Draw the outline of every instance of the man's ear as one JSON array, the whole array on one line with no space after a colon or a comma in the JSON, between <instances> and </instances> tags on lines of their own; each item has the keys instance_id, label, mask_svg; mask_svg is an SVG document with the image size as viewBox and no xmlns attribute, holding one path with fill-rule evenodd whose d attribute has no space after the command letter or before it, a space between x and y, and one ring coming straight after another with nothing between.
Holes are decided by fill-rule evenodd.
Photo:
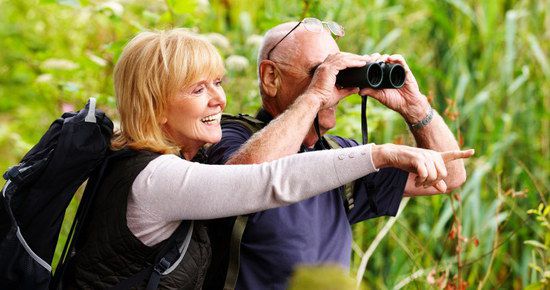
<instances>
[{"instance_id":1,"label":"man's ear","mask_svg":"<svg viewBox=\"0 0 550 290\"><path fill-rule=\"evenodd\" d=\"M260 85L263 90L265 95L269 97L274 97L276 96L280 81L280 75L273 62L268 60L263 60L260 64L259 69L259 73Z\"/></svg>"}]
</instances>

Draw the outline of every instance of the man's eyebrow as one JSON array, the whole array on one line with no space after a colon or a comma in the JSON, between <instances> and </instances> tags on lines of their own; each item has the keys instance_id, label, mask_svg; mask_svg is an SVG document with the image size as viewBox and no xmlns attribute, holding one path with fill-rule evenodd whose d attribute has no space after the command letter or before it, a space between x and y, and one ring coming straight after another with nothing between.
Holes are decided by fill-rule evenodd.
<instances>
[{"instance_id":1,"label":"man's eyebrow","mask_svg":"<svg viewBox=\"0 0 550 290\"><path fill-rule=\"evenodd\" d=\"M308 73L309 73L310 76L313 76L316 70L322 63L323 62L320 62L318 63L311 68Z\"/></svg>"}]
</instances>

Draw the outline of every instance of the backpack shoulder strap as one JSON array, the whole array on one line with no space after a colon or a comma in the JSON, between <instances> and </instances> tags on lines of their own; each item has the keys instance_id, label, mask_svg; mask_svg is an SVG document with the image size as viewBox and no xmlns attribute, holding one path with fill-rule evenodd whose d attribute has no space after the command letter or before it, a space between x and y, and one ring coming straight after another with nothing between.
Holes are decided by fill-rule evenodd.
<instances>
[{"instance_id":1,"label":"backpack shoulder strap","mask_svg":"<svg viewBox=\"0 0 550 290\"><path fill-rule=\"evenodd\" d=\"M157 290L161 277L169 274L179 265L186 253L192 237L194 225L194 221L182 221L176 230L165 243L155 258L155 262L150 266L143 269L139 272L119 282L118 284L111 288L111 290L118 290L129 289L147 280L146 290Z\"/></svg>"},{"instance_id":2,"label":"backpack shoulder strap","mask_svg":"<svg viewBox=\"0 0 550 290\"><path fill-rule=\"evenodd\" d=\"M347 212L348 212L354 208L354 200L353 196L355 187L355 182L351 182L344 185L343 190L339 190L344 202L345 207ZM331 149L339 149L343 147L337 142L336 137L335 137L331 135L325 135L323 138L328 144Z\"/></svg>"},{"instance_id":3,"label":"backpack shoulder strap","mask_svg":"<svg viewBox=\"0 0 550 290\"><path fill-rule=\"evenodd\" d=\"M236 284L240 267L240 248L243 234L247 224L248 219L248 215L241 215L236 218L233 226L230 239L228 268L227 269L224 286L223 290L230 290L235 289ZM222 124L237 123L243 126L252 134L257 132L267 125L267 124L249 115L245 114L232 115L228 114L222 114Z\"/></svg>"},{"instance_id":4,"label":"backpack shoulder strap","mask_svg":"<svg viewBox=\"0 0 550 290\"><path fill-rule=\"evenodd\" d=\"M194 226L194 221L184 220L172 235L168 241L163 247L155 259L155 263L146 288L148 290L152 290L157 289L160 281L160 277L170 274L182 261L189 246L193 232Z\"/></svg>"},{"instance_id":5,"label":"backpack shoulder strap","mask_svg":"<svg viewBox=\"0 0 550 290\"><path fill-rule=\"evenodd\" d=\"M249 130L249 132L253 134L260 130L267 125L267 124L249 115L245 114L232 115L230 114L224 114L223 113L221 122L222 124L237 123L242 125Z\"/></svg>"},{"instance_id":6,"label":"backpack shoulder strap","mask_svg":"<svg viewBox=\"0 0 550 290\"><path fill-rule=\"evenodd\" d=\"M242 215L237 217L233 225L231 236L230 244L229 263L228 267L224 286L223 290L231 290L235 289L236 284L240 267L240 248L243 234L247 224L248 219L248 215Z\"/></svg>"}]
</instances>

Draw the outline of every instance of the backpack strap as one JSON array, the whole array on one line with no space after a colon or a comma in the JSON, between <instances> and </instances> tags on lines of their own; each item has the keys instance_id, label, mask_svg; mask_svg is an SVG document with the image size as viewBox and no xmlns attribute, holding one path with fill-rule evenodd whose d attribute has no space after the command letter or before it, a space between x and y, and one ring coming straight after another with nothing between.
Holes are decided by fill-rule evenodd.
<instances>
[{"instance_id":1,"label":"backpack strap","mask_svg":"<svg viewBox=\"0 0 550 290\"><path fill-rule=\"evenodd\" d=\"M347 212L351 211L354 207L354 198L353 198L355 186L355 182L350 182L343 185L343 191L341 186L339 189L339 191L342 197ZM327 143L331 149L339 149L343 147L336 141L336 140L334 136L329 135L325 135L323 138Z\"/></svg>"},{"instance_id":2,"label":"backpack strap","mask_svg":"<svg viewBox=\"0 0 550 290\"><path fill-rule=\"evenodd\" d=\"M267 124L249 115L245 114L240 114L236 115L226 114L224 113L222 116L221 124L237 123L242 125L252 134L253 134L260 130L267 125Z\"/></svg>"},{"instance_id":3,"label":"backpack strap","mask_svg":"<svg viewBox=\"0 0 550 290\"><path fill-rule=\"evenodd\" d=\"M167 241L155 258L155 262L151 265L143 269L139 272L119 282L118 284L111 288L111 290L120 290L129 289L148 279L147 285L145 289L150 290L157 289L160 282L160 278L171 273L179 264L183 259L190 243L193 232L194 225L194 221L182 221L176 230Z\"/></svg>"},{"instance_id":4,"label":"backpack strap","mask_svg":"<svg viewBox=\"0 0 550 290\"><path fill-rule=\"evenodd\" d=\"M242 215L237 217L234 223L233 228L231 235L229 263L224 286L223 290L231 290L235 289L236 284L240 267L240 247L244 231L247 224L248 219L248 215Z\"/></svg>"},{"instance_id":5,"label":"backpack strap","mask_svg":"<svg viewBox=\"0 0 550 290\"><path fill-rule=\"evenodd\" d=\"M228 266L223 290L231 290L235 289L236 284L240 267L240 250L242 238L248 219L248 215L242 215L237 217L233 225L230 242L230 248ZM228 114L223 114L221 124L237 123L243 126L252 134L257 132L267 125L267 124L247 114L239 114L235 116Z\"/></svg>"}]
</instances>

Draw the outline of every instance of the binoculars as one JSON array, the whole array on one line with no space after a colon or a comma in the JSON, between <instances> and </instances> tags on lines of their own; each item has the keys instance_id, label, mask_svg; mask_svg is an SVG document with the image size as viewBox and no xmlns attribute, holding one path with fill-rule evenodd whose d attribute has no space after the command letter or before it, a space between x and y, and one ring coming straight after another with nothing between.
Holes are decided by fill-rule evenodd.
<instances>
[{"instance_id":1,"label":"binoculars","mask_svg":"<svg viewBox=\"0 0 550 290\"><path fill-rule=\"evenodd\" d=\"M368 87L376 89L395 88L400 88L404 85L406 72L404 68L399 64L394 64L382 62L378 62L374 63L369 63L362 67L351 67L340 71L337 76L336 85L343 87L355 87L364 88Z\"/></svg>"}]
</instances>

